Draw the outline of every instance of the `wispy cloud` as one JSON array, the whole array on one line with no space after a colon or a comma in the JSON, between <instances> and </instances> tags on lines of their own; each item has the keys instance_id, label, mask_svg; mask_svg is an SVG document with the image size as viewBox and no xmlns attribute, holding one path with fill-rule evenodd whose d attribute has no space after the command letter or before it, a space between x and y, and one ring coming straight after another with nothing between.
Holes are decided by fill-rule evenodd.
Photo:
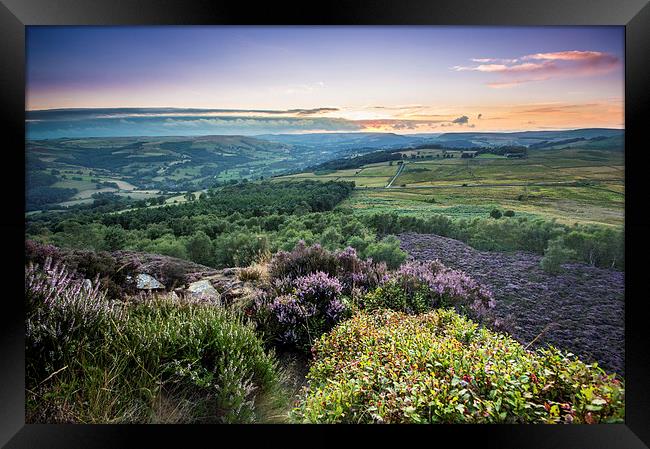
<instances>
[{"instance_id":1,"label":"wispy cloud","mask_svg":"<svg viewBox=\"0 0 650 449\"><path fill-rule=\"evenodd\" d=\"M596 51L569 50L569 51L530 54L511 59L487 58L472 59L473 62L479 62L479 65L455 66L450 69L457 71L471 71L498 74L502 79L486 82L487 86L493 88L506 88L529 82L546 80L561 77L584 76L592 76L607 73L621 66L619 58L612 54Z\"/></svg>"}]
</instances>

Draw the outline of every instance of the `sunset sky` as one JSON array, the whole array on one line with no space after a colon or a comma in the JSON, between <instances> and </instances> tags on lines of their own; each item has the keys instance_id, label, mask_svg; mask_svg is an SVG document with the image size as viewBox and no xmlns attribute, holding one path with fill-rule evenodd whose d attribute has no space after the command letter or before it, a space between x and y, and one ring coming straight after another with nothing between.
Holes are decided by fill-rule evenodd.
<instances>
[{"instance_id":1,"label":"sunset sky","mask_svg":"<svg viewBox=\"0 0 650 449\"><path fill-rule=\"evenodd\" d=\"M27 110L82 108L105 109L68 114L28 114L28 124L62 130L85 127L88 134L94 129L117 127L137 131L138 125L160 134L180 135L199 130L215 134L259 134L269 132L378 131L413 133L464 131L510 131L603 127L624 128L624 27L235 27L27 27ZM138 108L111 111L105 108Z\"/></svg>"}]
</instances>

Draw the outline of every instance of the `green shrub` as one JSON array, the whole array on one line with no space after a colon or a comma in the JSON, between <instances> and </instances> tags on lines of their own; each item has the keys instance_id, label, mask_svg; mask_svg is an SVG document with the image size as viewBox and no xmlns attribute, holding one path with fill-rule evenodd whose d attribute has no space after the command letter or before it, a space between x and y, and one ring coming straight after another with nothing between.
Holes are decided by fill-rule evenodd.
<instances>
[{"instance_id":1,"label":"green shrub","mask_svg":"<svg viewBox=\"0 0 650 449\"><path fill-rule=\"evenodd\" d=\"M502 213L497 209L493 209L490 213L490 217L495 218L493 219L498 219L502 217Z\"/></svg>"},{"instance_id":2,"label":"green shrub","mask_svg":"<svg viewBox=\"0 0 650 449\"><path fill-rule=\"evenodd\" d=\"M400 249L400 241L394 236L388 236L377 242L373 242L369 244L363 254L366 258L370 258L374 261L379 262L385 262L389 268L393 269L399 267L402 262L406 259L406 253Z\"/></svg>"},{"instance_id":3,"label":"green shrub","mask_svg":"<svg viewBox=\"0 0 650 449\"><path fill-rule=\"evenodd\" d=\"M412 313L421 313L431 309L432 305L428 295L429 291L428 287L424 286L420 287L409 295L396 280L390 280L383 285L365 295L362 300L362 308L369 311L373 311L379 309L389 309L399 311L409 311Z\"/></svg>"},{"instance_id":4,"label":"green shrub","mask_svg":"<svg viewBox=\"0 0 650 449\"><path fill-rule=\"evenodd\" d=\"M182 391L185 396L200 398L193 412L195 421L218 422L253 422L255 418L255 398L259 390L268 392L277 380L277 367L273 357L265 352L264 348L252 325L244 323L240 318L220 308L195 304L176 304L170 300L158 299L135 306L130 312L128 325L120 344L127 348L138 348L132 369L140 367L156 374L159 381Z\"/></svg>"},{"instance_id":5,"label":"green shrub","mask_svg":"<svg viewBox=\"0 0 650 449\"><path fill-rule=\"evenodd\" d=\"M515 216L515 212L512 210L506 210L503 215L506 217L513 217Z\"/></svg>"},{"instance_id":6,"label":"green shrub","mask_svg":"<svg viewBox=\"0 0 650 449\"><path fill-rule=\"evenodd\" d=\"M562 268L561 265L569 261L572 257L576 256L574 251L565 247L562 239L555 239L550 241L543 258L540 260L540 265L544 271L554 274L561 272Z\"/></svg>"},{"instance_id":7,"label":"green shrub","mask_svg":"<svg viewBox=\"0 0 650 449\"><path fill-rule=\"evenodd\" d=\"M200 264L207 265L211 264L213 261L213 253L212 242L206 233L202 231L199 231L190 237L186 244L186 250L188 258L192 261Z\"/></svg>"},{"instance_id":8,"label":"green shrub","mask_svg":"<svg viewBox=\"0 0 650 449\"><path fill-rule=\"evenodd\" d=\"M439 310L416 316L391 311L384 311L372 314L361 313L340 324L316 343L313 349L314 360L308 375L309 384L292 414L293 421L309 423L581 423L624 422L624 385L612 375L608 375L596 365L588 365L553 348L531 352L508 336L490 331L450 310Z\"/></svg>"}]
</instances>

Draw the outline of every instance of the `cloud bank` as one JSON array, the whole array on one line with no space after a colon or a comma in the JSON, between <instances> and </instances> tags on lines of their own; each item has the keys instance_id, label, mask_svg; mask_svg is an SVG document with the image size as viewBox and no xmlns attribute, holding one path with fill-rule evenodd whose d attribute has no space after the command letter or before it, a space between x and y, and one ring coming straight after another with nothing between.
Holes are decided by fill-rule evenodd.
<instances>
[{"instance_id":1,"label":"cloud bank","mask_svg":"<svg viewBox=\"0 0 650 449\"><path fill-rule=\"evenodd\" d=\"M440 126L467 126L470 118L466 115L446 118L407 119L395 118L387 119L357 120L328 116L338 112L339 108L324 107L307 109L267 110L244 109L240 110L218 109L129 108L107 109L79 109L26 111L27 138L34 139L147 136L245 135L323 132L425 132Z\"/></svg>"}]
</instances>

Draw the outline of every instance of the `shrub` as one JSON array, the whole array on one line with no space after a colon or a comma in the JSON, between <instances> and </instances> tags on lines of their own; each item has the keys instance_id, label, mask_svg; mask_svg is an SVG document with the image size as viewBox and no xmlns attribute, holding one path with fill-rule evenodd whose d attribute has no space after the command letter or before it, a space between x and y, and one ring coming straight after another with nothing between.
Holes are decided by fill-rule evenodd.
<instances>
[{"instance_id":1,"label":"shrub","mask_svg":"<svg viewBox=\"0 0 650 449\"><path fill-rule=\"evenodd\" d=\"M239 232L235 233L222 235L213 241L215 258L214 266L241 267L247 266L263 258L269 251L269 244L268 237L263 234L252 234L244 232Z\"/></svg>"},{"instance_id":2,"label":"shrub","mask_svg":"<svg viewBox=\"0 0 650 449\"><path fill-rule=\"evenodd\" d=\"M368 245L365 251L365 256L379 262L385 262L389 268L393 269L399 267L402 262L406 259L406 253L400 249L400 241L394 236L387 236L380 241L371 243Z\"/></svg>"},{"instance_id":3,"label":"shrub","mask_svg":"<svg viewBox=\"0 0 650 449\"><path fill-rule=\"evenodd\" d=\"M130 314L130 320L123 344L131 348L138 348L138 362L150 372L157 373L160 381L182 390L184 396L201 397L194 406L192 422L251 422L255 420L255 399L259 392L269 391L277 381L277 368L273 356L266 353L261 341L251 325L245 323L238 317L221 308L192 303L177 305L172 300L158 299L134 307Z\"/></svg>"},{"instance_id":4,"label":"shrub","mask_svg":"<svg viewBox=\"0 0 650 449\"><path fill-rule=\"evenodd\" d=\"M362 313L338 325L332 332L321 337L313 347L313 361L308 376L309 382L291 416L295 421L309 423L586 423L624 422L624 385L613 375L608 375L595 364L588 365L567 354L552 348L531 352L508 336L482 328L451 310L437 310L425 314L413 316L391 311L370 314Z\"/></svg>"},{"instance_id":5,"label":"shrub","mask_svg":"<svg viewBox=\"0 0 650 449\"><path fill-rule=\"evenodd\" d=\"M318 244L307 246L304 241L300 241L291 252L281 251L276 253L270 261L268 267L268 272L271 280L292 279L312 273L323 272L340 280L343 294L350 295L353 289L360 289L364 292L381 284L386 280L388 271L385 262L376 262L371 259L363 260L359 258L356 249L349 247L340 251L330 252Z\"/></svg>"},{"instance_id":6,"label":"shrub","mask_svg":"<svg viewBox=\"0 0 650 449\"><path fill-rule=\"evenodd\" d=\"M434 308L452 306L463 312L478 316L482 316L495 305L492 293L486 288L475 281L464 272L447 268L437 260L429 262L409 262L402 265L400 269L390 275L387 283L363 297L363 307L370 310L385 308L408 313L420 313Z\"/></svg>"},{"instance_id":7,"label":"shrub","mask_svg":"<svg viewBox=\"0 0 650 449\"><path fill-rule=\"evenodd\" d=\"M295 346L302 349L308 349L317 338L346 316L348 309L347 301L341 297L342 286L338 279L334 278L323 272L318 272L293 279L288 278L276 279L273 292L268 293L262 292L255 300L254 311L268 336L281 344Z\"/></svg>"},{"instance_id":8,"label":"shrub","mask_svg":"<svg viewBox=\"0 0 650 449\"><path fill-rule=\"evenodd\" d=\"M497 209L493 209L490 213L490 217L495 218L493 219L498 219L502 217L502 213Z\"/></svg>"},{"instance_id":9,"label":"shrub","mask_svg":"<svg viewBox=\"0 0 650 449\"><path fill-rule=\"evenodd\" d=\"M186 244L186 250L188 258L192 261L200 264L207 265L211 264L213 260L213 253L212 242L206 233L202 231L199 231L190 237Z\"/></svg>"},{"instance_id":10,"label":"shrub","mask_svg":"<svg viewBox=\"0 0 650 449\"><path fill-rule=\"evenodd\" d=\"M544 271L554 274L558 273L562 271L561 265L569 261L575 255L575 251L572 250L565 247L562 239L555 239L550 241L543 257L540 262L540 265Z\"/></svg>"},{"instance_id":11,"label":"shrub","mask_svg":"<svg viewBox=\"0 0 650 449\"><path fill-rule=\"evenodd\" d=\"M506 217L513 217L515 216L515 212L511 210L508 210L503 213L503 215Z\"/></svg>"},{"instance_id":12,"label":"shrub","mask_svg":"<svg viewBox=\"0 0 650 449\"><path fill-rule=\"evenodd\" d=\"M299 241L291 252L280 251L275 254L269 263L269 274L272 279L278 279L286 277L294 278L319 271L332 275L336 275L337 265L336 256L318 244L308 247L304 241Z\"/></svg>"},{"instance_id":13,"label":"shrub","mask_svg":"<svg viewBox=\"0 0 650 449\"><path fill-rule=\"evenodd\" d=\"M336 252L337 265L336 276L341 281L343 288L343 292L350 296L355 289L363 292L371 290L384 283L388 278L388 269L385 262L376 262L371 259L363 260L359 258L355 249L350 246L342 251Z\"/></svg>"},{"instance_id":14,"label":"shrub","mask_svg":"<svg viewBox=\"0 0 650 449\"><path fill-rule=\"evenodd\" d=\"M87 283L78 278L59 262L54 263L48 257L42 267L29 263L25 271L26 331L26 365L31 372L26 375L31 379L45 378L45 372L53 372L63 367L65 360L81 355L86 351L92 351L95 345L101 345L101 340L109 331L109 321L119 319L119 310L107 297L106 293L100 290L98 281Z\"/></svg>"}]
</instances>

